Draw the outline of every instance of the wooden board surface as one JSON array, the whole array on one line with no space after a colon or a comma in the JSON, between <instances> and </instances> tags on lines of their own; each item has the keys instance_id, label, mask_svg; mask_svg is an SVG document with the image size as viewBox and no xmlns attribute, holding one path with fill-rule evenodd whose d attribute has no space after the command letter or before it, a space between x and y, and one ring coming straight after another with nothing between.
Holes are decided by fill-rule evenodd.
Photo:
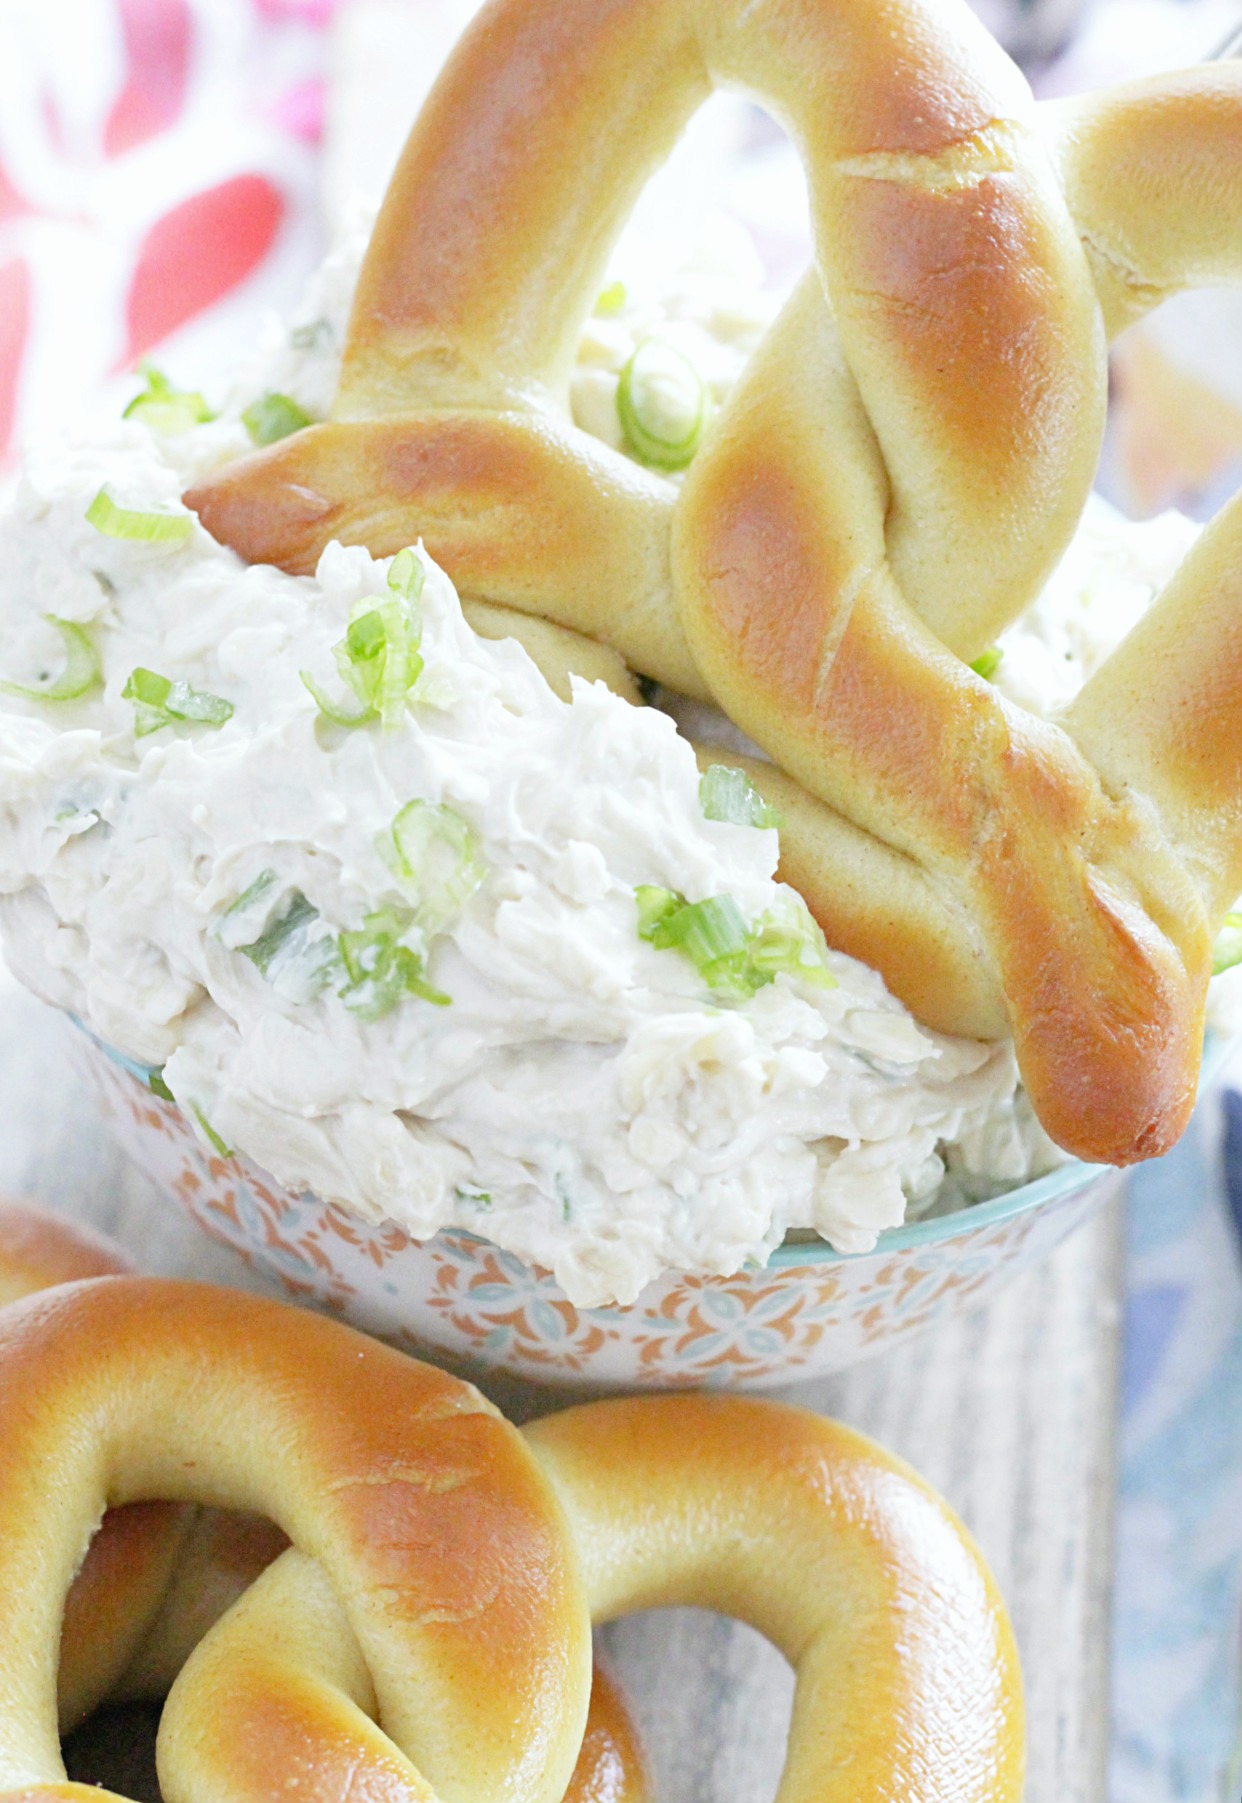
<instances>
[{"instance_id":1,"label":"wooden board surface","mask_svg":"<svg viewBox=\"0 0 1242 1803\"><path fill-rule=\"evenodd\" d=\"M1120 1262L1119 1215L1110 1207L1047 1262L1018 1279L995 1303L837 1378L780 1392L786 1399L836 1414L903 1455L946 1495L979 1539L1011 1608L1023 1657L1028 1706L1028 1803L1100 1803L1104 1793ZM670 1611L612 1625L601 1636L633 1700L651 1752L660 1803L759 1803L774 1795L793 1685L784 1661L748 1629L692 1611ZM64 1052L66 1025L0 978L0 1189L35 1198L117 1234L148 1269L265 1287L237 1258L210 1243L114 1151ZM79 1773L112 1782L148 1718L130 1713L79 1747ZM552 1401L524 1387L501 1398L516 1413L534 1413Z\"/></svg>"}]
</instances>

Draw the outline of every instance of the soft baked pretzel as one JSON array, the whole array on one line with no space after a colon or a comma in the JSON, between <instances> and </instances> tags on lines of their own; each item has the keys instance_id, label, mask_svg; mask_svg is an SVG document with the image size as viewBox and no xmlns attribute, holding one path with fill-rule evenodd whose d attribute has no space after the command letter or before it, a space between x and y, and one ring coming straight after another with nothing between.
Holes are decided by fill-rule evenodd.
<instances>
[{"instance_id":1,"label":"soft baked pretzel","mask_svg":"<svg viewBox=\"0 0 1242 1803\"><path fill-rule=\"evenodd\" d=\"M61 1633L58 1691L62 1735L103 1703L166 1698L195 1647L288 1545L285 1535L261 1517L159 1502L140 1502L107 1512L68 1593ZM207 1761L226 1761L220 1783L238 1803L243 1762L252 1755L255 1799L268 1795L275 1753L270 1734L272 1719L287 1717L298 1700L278 1683L263 1691L254 1683L253 1659L223 1661L225 1690L192 1682L179 1686L173 1750L165 1756L175 1790L183 1770L191 1772L189 1787L200 1795ZM243 1622L261 1652L298 1643L305 1656L335 1668L337 1683L361 1708L377 1709L371 1680L349 1622L316 1564L292 1552L282 1582L262 1591L230 1620L233 1637ZM43 1210L0 1199L0 1305L79 1278L132 1273L132 1263L116 1243ZM644 1803L649 1793L644 1755L622 1696L597 1658L583 1740L564 1803ZM403 1764L410 1796L423 1795L423 1779L384 1738L385 1762ZM334 1797L329 1764L315 1770L320 1794ZM193 1747L195 1711L209 1731ZM331 1757L344 1761L349 1742L331 1745ZM243 1716L229 1733L224 1708ZM321 1645L313 1639L317 1626L331 1637Z\"/></svg>"},{"instance_id":2,"label":"soft baked pretzel","mask_svg":"<svg viewBox=\"0 0 1242 1803\"><path fill-rule=\"evenodd\" d=\"M230 468L186 496L211 531L250 558L306 572L332 536L385 555L421 534L466 596L530 611L609 643L645 674L718 703L782 768L757 782L786 806L782 871L802 891L833 943L866 959L929 1025L988 1038L1012 1029L1024 1080L1043 1125L1069 1151L1120 1164L1160 1152L1178 1136L1193 1102L1212 929L1242 883L1229 663L1208 631L1182 636L1181 619L1220 578L1227 551L1200 550L1177 581L1173 658L1153 625L1121 652L1058 728L1016 710L963 664L1030 601L1065 545L1086 495L1098 450L1106 388L1099 280L1109 326L1178 286L1239 272L1232 227L1242 100L1235 69L1177 78L1159 104L1170 165L1134 138L1123 193L1099 131L1064 137L1065 204L1024 82L955 0L493 0L460 44L417 123L381 212L359 285L333 418ZM710 86L723 80L759 93L800 142L811 188L818 269L803 281L729 400L677 494L572 427L564 399L576 336L638 187ZM1071 208L1097 248L1128 238L1121 265L1080 250Z\"/></svg>"},{"instance_id":3,"label":"soft baked pretzel","mask_svg":"<svg viewBox=\"0 0 1242 1803\"><path fill-rule=\"evenodd\" d=\"M136 1700L161 1696L195 1643L287 1543L264 1518L207 1511L165 1502L141 1502L108 1512L95 1535L65 1601L58 1686L60 1727L66 1733L104 1700ZM48 1287L92 1277L132 1273L133 1265L118 1244L83 1227L23 1203L0 1198L0 1307Z\"/></svg>"},{"instance_id":4,"label":"soft baked pretzel","mask_svg":"<svg viewBox=\"0 0 1242 1803\"><path fill-rule=\"evenodd\" d=\"M63 1286L0 1312L0 1795L100 1796L65 1781L57 1734L56 1655L62 1600L105 1506L157 1497L251 1510L274 1519L329 1575L364 1653L388 1732L440 1794L558 1803L570 1778L586 1719L591 1635L573 1548L556 1498L515 1432L469 1386L322 1318L254 1297L198 1286L119 1276Z\"/></svg>"},{"instance_id":5,"label":"soft baked pretzel","mask_svg":"<svg viewBox=\"0 0 1242 1803\"><path fill-rule=\"evenodd\" d=\"M285 1552L203 1640L175 1685L161 1730L161 1772L170 1801L269 1794L273 1770L311 1797L358 1793L427 1803L435 1795L550 1796L562 1720L573 1711L577 1583L597 1619L678 1600L734 1612L774 1639L798 1668L798 1690L781 1803L920 1797L923 1803L1017 1803L1023 1777L1021 1688L1008 1620L978 1553L945 1507L904 1467L847 1429L775 1404L683 1397L588 1405L524 1430L535 1463L515 1457L517 1440L466 1387L335 1325L264 1300L194 1286L122 1278L71 1285L0 1314L0 1797L87 1799L100 1793L64 1781L55 1736L56 1599L105 1500L154 1493L271 1508L314 1555ZM583 1797L642 1799L640 1762L605 1712L579 1770L598 1785ZM436 1653L440 1685L413 1676ZM442 1771L434 1792L422 1776L435 1756ZM523 1637L543 1650L523 1661Z\"/></svg>"},{"instance_id":6,"label":"soft baked pretzel","mask_svg":"<svg viewBox=\"0 0 1242 1803\"><path fill-rule=\"evenodd\" d=\"M1004 1609L976 1552L944 1505L906 1468L856 1433L800 1410L751 1400L683 1396L584 1404L522 1430L565 1507L581 1557L592 1617L601 1622L643 1608L693 1604L744 1619L773 1641L797 1668L798 1688L779 1803L1017 1803L1023 1784L1023 1721L1016 1655ZM406 1764L377 1727L365 1669L331 1588L301 1554L286 1553L196 1650L169 1698L161 1728L161 1770L203 1771L211 1795L224 1789L216 1770L238 1776L237 1748L246 1746L260 1773L277 1748L282 1769L358 1772L376 1787L405 1780ZM324 1693L353 1700L325 1716ZM286 1624L278 1644L264 1628L273 1618ZM278 1711L253 1699L285 1698Z\"/></svg>"}]
</instances>

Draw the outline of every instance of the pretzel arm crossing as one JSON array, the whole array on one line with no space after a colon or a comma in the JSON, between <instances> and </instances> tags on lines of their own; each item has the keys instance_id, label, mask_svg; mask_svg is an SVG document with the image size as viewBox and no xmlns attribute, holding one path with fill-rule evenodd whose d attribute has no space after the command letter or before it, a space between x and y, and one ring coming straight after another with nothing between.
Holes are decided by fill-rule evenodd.
<instances>
[{"instance_id":1,"label":"pretzel arm crossing","mask_svg":"<svg viewBox=\"0 0 1242 1803\"><path fill-rule=\"evenodd\" d=\"M557 1803L570 1777L586 1714L590 1664L589 1625L559 1507L517 1437L469 1387L321 1319L249 1297L193 1285L110 1278L36 1296L0 1315L0 1648L0 1795L64 1787L56 1720L56 1652L62 1600L104 1507L155 1496L250 1510L274 1518L331 1577L365 1658L387 1731L440 1794Z\"/></svg>"},{"instance_id":2,"label":"pretzel arm crossing","mask_svg":"<svg viewBox=\"0 0 1242 1803\"><path fill-rule=\"evenodd\" d=\"M1150 798L1166 833L1193 874L1214 926L1242 889L1242 500L1234 498L1213 521L1142 621L1085 686L1063 721L1114 794L1133 792ZM1109 327L1116 330L1172 294L1193 286L1242 283L1242 68L1224 62L1060 103L1049 109L1049 123L1068 195L1090 251Z\"/></svg>"}]
</instances>

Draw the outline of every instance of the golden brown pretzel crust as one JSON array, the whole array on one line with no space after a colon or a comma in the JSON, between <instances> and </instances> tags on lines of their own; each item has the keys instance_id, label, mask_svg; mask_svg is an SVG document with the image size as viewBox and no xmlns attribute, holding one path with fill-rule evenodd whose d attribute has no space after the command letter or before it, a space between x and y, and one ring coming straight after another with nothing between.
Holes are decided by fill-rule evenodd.
<instances>
[{"instance_id":1,"label":"golden brown pretzel crust","mask_svg":"<svg viewBox=\"0 0 1242 1803\"><path fill-rule=\"evenodd\" d=\"M1166 1150L1185 1126L1197 1077L1211 936L1242 867L1232 652L1213 696L1213 633L1183 629L1230 561L1202 556L1164 638L1153 625L1098 676L1063 728L1029 719L963 665L1031 601L1070 536L1095 469L1105 398L1104 330L1191 281L1237 277L1242 87L1237 71L1212 70L1048 115L1055 169L1023 82L955 0L602 0L493 0L466 35L410 135L360 277L333 419L239 464L186 496L211 531L250 558L307 570L330 535L391 552L420 534L466 595L536 612L617 649L635 669L719 702L797 785L785 863L834 943L875 965L920 1018L939 1029L993 1038L1010 1029L1036 1114L1062 1146L1087 1158L1123 1164ZM569 425L564 398L575 344L614 237L644 179L714 82L757 91L794 133L808 172L818 258L722 411L681 491L634 470ZM1160 691L1151 737L1139 696Z\"/></svg>"},{"instance_id":2,"label":"golden brown pretzel crust","mask_svg":"<svg viewBox=\"0 0 1242 1803\"><path fill-rule=\"evenodd\" d=\"M148 1501L108 1511L65 1600L57 1683L62 1734L106 1700L161 1699L168 1695L192 1651L289 1543L272 1523L258 1517ZM330 1638L373 1714L379 1705L348 1620L316 1566L295 1553L296 1570L246 1609L214 1643L226 1651L213 1684L183 1683L161 1726L161 1775L171 1796L201 1795L214 1760L220 1785L234 1799L267 1797L273 1769L290 1773L302 1757L319 1795L360 1794L376 1773L348 1763L359 1751L349 1733L334 1737L340 1707L321 1697L289 1748L291 1702L287 1668L277 1664L271 1689L255 1694L254 1646L269 1656L308 1631L307 1610L326 1614ZM64 1282L131 1271L130 1260L115 1243L34 1207L0 1200L0 1298L7 1302ZM564 1803L645 1803L650 1791L643 1752L623 1698L606 1671L595 1663L585 1734ZM383 1772L396 1770L400 1787L392 1802L423 1795L423 1779L378 1731L369 1743ZM333 1790L333 1769L353 1776Z\"/></svg>"},{"instance_id":3,"label":"golden brown pretzel crust","mask_svg":"<svg viewBox=\"0 0 1242 1803\"><path fill-rule=\"evenodd\" d=\"M368 1664L387 1728L442 1794L523 1796L555 1803L568 1781L585 1721L590 1661L589 1628L559 1507L514 1433L468 1386L324 1320L251 1297L189 1285L125 1278L61 1287L0 1314L0 1445L0 1645L5 1649L0 1714L0 1786L9 1791L59 1780L55 1659L62 1599L103 1507L157 1496L253 1510L274 1519L332 1575Z\"/></svg>"},{"instance_id":4,"label":"golden brown pretzel crust","mask_svg":"<svg viewBox=\"0 0 1242 1803\"><path fill-rule=\"evenodd\" d=\"M1023 1698L1016 1649L1003 1604L976 1548L946 1506L910 1469L856 1432L804 1411L753 1399L687 1396L595 1403L546 1418L523 1430L562 1499L581 1555L594 1620L676 1604L713 1609L747 1621L776 1644L797 1668L797 1688L780 1803L1017 1803L1024 1783Z\"/></svg>"}]
</instances>

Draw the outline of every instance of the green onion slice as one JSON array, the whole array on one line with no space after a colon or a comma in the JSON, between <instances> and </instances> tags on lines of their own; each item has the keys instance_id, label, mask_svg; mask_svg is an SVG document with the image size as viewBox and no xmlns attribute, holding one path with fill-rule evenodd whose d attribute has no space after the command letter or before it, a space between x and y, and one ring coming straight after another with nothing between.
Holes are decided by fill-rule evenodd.
<instances>
[{"instance_id":1,"label":"green onion slice","mask_svg":"<svg viewBox=\"0 0 1242 1803\"><path fill-rule=\"evenodd\" d=\"M450 807L414 799L398 813L389 832L380 836L376 846L387 865L416 903L414 919L428 934L440 931L458 916L487 873L476 837L465 820Z\"/></svg>"},{"instance_id":2,"label":"green onion slice","mask_svg":"<svg viewBox=\"0 0 1242 1803\"><path fill-rule=\"evenodd\" d=\"M452 998L425 982L423 957L401 941L411 924L408 917L388 908L368 915L359 931L343 933L340 937L340 951L348 980L338 993L347 1008L365 1022L379 1021L410 996L444 1007Z\"/></svg>"},{"instance_id":3,"label":"green onion slice","mask_svg":"<svg viewBox=\"0 0 1242 1803\"><path fill-rule=\"evenodd\" d=\"M702 811L706 819L759 828L778 828L782 822L779 812L768 804L740 768L712 764L700 778L699 795Z\"/></svg>"},{"instance_id":4,"label":"green onion slice","mask_svg":"<svg viewBox=\"0 0 1242 1803\"><path fill-rule=\"evenodd\" d=\"M968 665L975 673L985 680L992 680L1002 660L1003 652L999 646L993 644Z\"/></svg>"},{"instance_id":5,"label":"green onion slice","mask_svg":"<svg viewBox=\"0 0 1242 1803\"><path fill-rule=\"evenodd\" d=\"M1213 942L1212 975L1218 975L1242 962L1242 913L1231 912L1226 914L1222 928Z\"/></svg>"},{"instance_id":6,"label":"green onion slice","mask_svg":"<svg viewBox=\"0 0 1242 1803\"><path fill-rule=\"evenodd\" d=\"M800 897L789 897L783 903L765 911L752 930L748 958L756 988L771 981L781 971L820 988L834 988L839 985L827 964L828 948L822 931Z\"/></svg>"},{"instance_id":7,"label":"green onion slice","mask_svg":"<svg viewBox=\"0 0 1242 1803\"><path fill-rule=\"evenodd\" d=\"M275 870L265 868L223 913L213 931L216 939L228 949L239 950L252 945L261 937L269 922L278 894L279 879Z\"/></svg>"},{"instance_id":8,"label":"green onion slice","mask_svg":"<svg viewBox=\"0 0 1242 1803\"><path fill-rule=\"evenodd\" d=\"M628 297L626 284L618 279L606 285L599 294L595 303L594 312L596 317L610 317L619 313L624 309Z\"/></svg>"},{"instance_id":9,"label":"green onion slice","mask_svg":"<svg viewBox=\"0 0 1242 1803\"><path fill-rule=\"evenodd\" d=\"M150 1092L162 1101L175 1104L175 1099L164 1078L162 1068L148 1072L147 1086Z\"/></svg>"},{"instance_id":10,"label":"green onion slice","mask_svg":"<svg viewBox=\"0 0 1242 1803\"><path fill-rule=\"evenodd\" d=\"M47 682L28 685L5 682L0 683L0 692L34 700L60 702L79 699L102 682L102 668L99 654L84 629L75 623L48 614L45 619L60 635L65 655L65 666L59 677Z\"/></svg>"},{"instance_id":11,"label":"green onion slice","mask_svg":"<svg viewBox=\"0 0 1242 1803\"><path fill-rule=\"evenodd\" d=\"M640 345L622 371L617 392L618 417L627 446L640 461L662 470L675 471L687 467L698 448L707 416L707 391L697 371L687 358L669 344L653 337Z\"/></svg>"},{"instance_id":12,"label":"green onion slice","mask_svg":"<svg viewBox=\"0 0 1242 1803\"><path fill-rule=\"evenodd\" d=\"M196 522L191 512L142 511L125 508L116 503L105 484L97 493L86 512L86 520L104 536L119 540L152 544L173 544L182 542L190 536Z\"/></svg>"},{"instance_id":13,"label":"green onion slice","mask_svg":"<svg viewBox=\"0 0 1242 1803\"><path fill-rule=\"evenodd\" d=\"M364 704L333 700L308 671L299 671L303 685L314 699L321 714L333 724L348 729L357 728L379 717L377 708Z\"/></svg>"},{"instance_id":14,"label":"green onion slice","mask_svg":"<svg viewBox=\"0 0 1242 1803\"><path fill-rule=\"evenodd\" d=\"M411 607L417 603L421 596L425 581L424 567L413 547L406 547L393 557L387 577L387 586L394 595Z\"/></svg>"},{"instance_id":15,"label":"green onion slice","mask_svg":"<svg viewBox=\"0 0 1242 1803\"><path fill-rule=\"evenodd\" d=\"M253 444L260 447L270 445L312 424L311 416L288 396L274 391L267 391L242 412L242 421Z\"/></svg>"},{"instance_id":16,"label":"green onion slice","mask_svg":"<svg viewBox=\"0 0 1242 1803\"><path fill-rule=\"evenodd\" d=\"M638 936L650 943L654 943L656 933L671 916L687 905L685 897L672 890L654 885L639 885L635 891L638 914Z\"/></svg>"},{"instance_id":17,"label":"green onion slice","mask_svg":"<svg viewBox=\"0 0 1242 1803\"><path fill-rule=\"evenodd\" d=\"M222 1160L231 1160L235 1155L234 1151L213 1128L202 1110L197 1104L192 1104L192 1111L201 1130L213 1149Z\"/></svg>"},{"instance_id":18,"label":"green onion slice","mask_svg":"<svg viewBox=\"0 0 1242 1803\"><path fill-rule=\"evenodd\" d=\"M158 435L175 435L212 420L216 417L199 391L178 391L157 367L147 361L139 365L139 373L145 378L146 386L125 408L123 417L137 419Z\"/></svg>"},{"instance_id":19,"label":"green onion slice","mask_svg":"<svg viewBox=\"0 0 1242 1803\"><path fill-rule=\"evenodd\" d=\"M792 900L767 911L750 927L733 897L726 894L690 904L676 891L644 884L636 889L639 936L658 949L676 950L692 963L711 988L748 998L783 972L819 987L836 987L836 981L826 963L827 948L821 931L803 904Z\"/></svg>"},{"instance_id":20,"label":"green onion slice","mask_svg":"<svg viewBox=\"0 0 1242 1803\"><path fill-rule=\"evenodd\" d=\"M251 944L238 946L282 998L301 1006L314 999L330 983L342 976L342 957L336 938L323 923L320 915L300 890L294 890L287 909Z\"/></svg>"},{"instance_id":21,"label":"green onion slice","mask_svg":"<svg viewBox=\"0 0 1242 1803\"><path fill-rule=\"evenodd\" d=\"M392 559L387 580L389 599L367 598L354 605L345 637L332 648L336 665L354 700L334 701L309 672L300 672L301 679L322 714L334 724L351 730L379 718L388 729L398 725L425 665L420 653L421 619L416 608L425 580L422 563L413 548L405 548Z\"/></svg>"},{"instance_id":22,"label":"green onion slice","mask_svg":"<svg viewBox=\"0 0 1242 1803\"><path fill-rule=\"evenodd\" d=\"M234 709L230 702L211 693L195 690L183 681L174 681L148 669L138 667L133 670L122 692L122 698L132 701L135 713L135 737L140 738L177 723L203 724L217 730L233 717Z\"/></svg>"}]
</instances>

